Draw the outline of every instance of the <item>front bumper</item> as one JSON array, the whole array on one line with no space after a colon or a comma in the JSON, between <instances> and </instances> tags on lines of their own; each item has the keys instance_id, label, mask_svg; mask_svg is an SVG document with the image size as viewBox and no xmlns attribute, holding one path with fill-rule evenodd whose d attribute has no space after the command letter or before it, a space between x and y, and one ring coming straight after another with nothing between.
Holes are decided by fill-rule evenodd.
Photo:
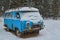
<instances>
[{"instance_id":1,"label":"front bumper","mask_svg":"<svg viewBox=\"0 0 60 40\"><path fill-rule=\"evenodd\" d=\"M24 33L32 33L38 31L39 31L40 28L36 28L32 29L27 29L22 32Z\"/></svg>"},{"instance_id":2,"label":"front bumper","mask_svg":"<svg viewBox=\"0 0 60 40\"><path fill-rule=\"evenodd\" d=\"M33 24L32 27L27 26L27 27L22 33L32 32L37 31L44 29L44 24L42 23L40 24Z\"/></svg>"},{"instance_id":3,"label":"front bumper","mask_svg":"<svg viewBox=\"0 0 60 40\"><path fill-rule=\"evenodd\" d=\"M35 28L30 28L23 31L23 33L27 33L28 32L29 33L38 31L42 29L44 29L44 27L37 27Z\"/></svg>"}]
</instances>

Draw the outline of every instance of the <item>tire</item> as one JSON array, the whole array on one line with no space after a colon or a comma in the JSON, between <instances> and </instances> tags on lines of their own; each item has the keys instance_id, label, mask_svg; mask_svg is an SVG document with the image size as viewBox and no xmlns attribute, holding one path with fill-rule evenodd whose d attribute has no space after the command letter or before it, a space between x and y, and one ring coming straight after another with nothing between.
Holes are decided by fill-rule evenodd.
<instances>
[{"instance_id":1,"label":"tire","mask_svg":"<svg viewBox=\"0 0 60 40\"><path fill-rule=\"evenodd\" d=\"M6 32L7 31L9 31L9 29L7 25L5 27Z\"/></svg>"},{"instance_id":2,"label":"tire","mask_svg":"<svg viewBox=\"0 0 60 40\"><path fill-rule=\"evenodd\" d=\"M16 36L20 37L21 35L20 31L17 29L15 29L15 32Z\"/></svg>"}]
</instances>

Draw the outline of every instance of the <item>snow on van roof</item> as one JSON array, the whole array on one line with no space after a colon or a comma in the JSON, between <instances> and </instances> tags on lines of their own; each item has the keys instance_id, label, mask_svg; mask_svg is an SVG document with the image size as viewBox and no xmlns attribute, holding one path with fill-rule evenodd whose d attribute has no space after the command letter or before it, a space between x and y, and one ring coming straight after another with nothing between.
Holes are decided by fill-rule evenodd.
<instances>
[{"instance_id":1,"label":"snow on van roof","mask_svg":"<svg viewBox=\"0 0 60 40\"><path fill-rule=\"evenodd\" d=\"M21 8L12 9L5 11L5 13L15 11L40 11L36 8L32 7L19 7Z\"/></svg>"}]
</instances>

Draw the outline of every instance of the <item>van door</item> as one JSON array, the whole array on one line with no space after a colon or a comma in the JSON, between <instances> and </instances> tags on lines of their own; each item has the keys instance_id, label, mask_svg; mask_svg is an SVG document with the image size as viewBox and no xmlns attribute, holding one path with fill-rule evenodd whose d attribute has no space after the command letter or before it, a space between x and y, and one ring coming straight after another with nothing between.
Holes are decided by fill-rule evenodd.
<instances>
[{"instance_id":1,"label":"van door","mask_svg":"<svg viewBox=\"0 0 60 40\"><path fill-rule=\"evenodd\" d=\"M15 18L13 20L13 26L14 28L12 29L18 28L16 29L21 30L21 24L20 17L20 13L18 12L15 13Z\"/></svg>"}]
</instances>

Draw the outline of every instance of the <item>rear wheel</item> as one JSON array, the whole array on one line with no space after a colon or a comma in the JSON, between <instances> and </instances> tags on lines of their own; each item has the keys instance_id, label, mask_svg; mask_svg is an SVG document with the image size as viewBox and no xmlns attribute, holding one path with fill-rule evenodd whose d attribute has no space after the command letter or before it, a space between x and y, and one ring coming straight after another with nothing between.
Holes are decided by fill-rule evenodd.
<instances>
[{"instance_id":1,"label":"rear wheel","mask_svg":"<svg viewBox=\"0 0 60 40\"><path fill-rule=\"evenodd\" d=\"M15 31L16 36L20 37L21 35L20 31L17 29Z\"/></svg>"},{"instance_id":2,"label":"rear wheel","mask_svg":"<svg viewBox=\"0 0 60 40\"><path fill-rule=\"evenodd\" d=\"M7 31L9 31L9 29L7 25L6 24L4 29Z\"/></svg>"}]
</instances>

